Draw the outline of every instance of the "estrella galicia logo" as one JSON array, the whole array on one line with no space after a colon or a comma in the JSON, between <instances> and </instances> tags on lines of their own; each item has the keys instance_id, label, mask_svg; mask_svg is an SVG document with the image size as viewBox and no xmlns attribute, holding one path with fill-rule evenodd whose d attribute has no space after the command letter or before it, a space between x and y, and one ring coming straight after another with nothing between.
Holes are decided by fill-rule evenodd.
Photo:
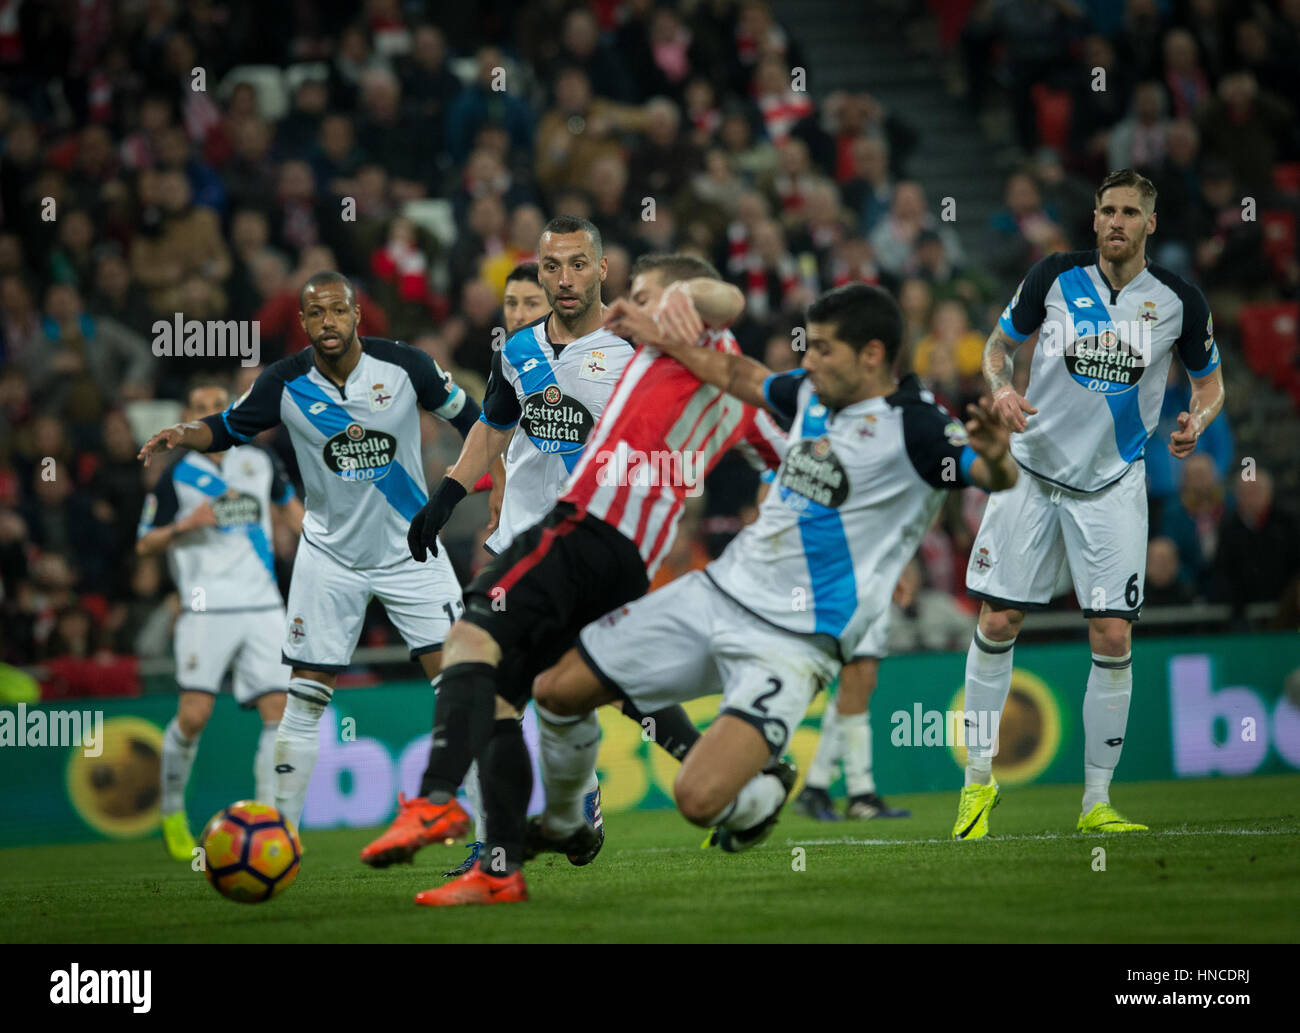
<instances>
[{"instance_id":1,"label":"estrella galicia logo","mask_svg":"<svg viewBox=\"0 0 1300 1033\"><path fill-rule=\"evenodd\" d=\"M212 505L219 530L227 531L259 523L262 515L261 506L257 499L250 495L233 491L213 500Z\"/></svg>"},{"instance_id":2,"label":"estrella galicia logo","mask_svg":"<svg viewBox=\"0 0 1300 1033\"><path fill-rule=\"evenodd\" d=\"M1076 381L1093 391L1105 394L1114 394L1126 391L1137 385L1147 366L1139 349L1130 345L1111 327L1092 328L1084 324L1076 324L1079 334L1072 347L1066 348L1063 357L1068 371ZM1100 332L1087 333L1095 328Z\"/></svg>"},{"instance_id":3,"label":"estrella galicia logo","mask_svg":"<svg viewBox=\"0 0 1300 1033\"><path fill-rule=\"evenodd\" d=\"M811 440L802 440L790 448L781 469L780 480L782 498L788 501L791 493L828 508L839 508L848 497L850 486L847 472L835 453L828 438L824 436Z\"/></svg>"},{"instance_id":4,"label":"estrella galicia logo","mask_svg":"<svg viewBox=\"0 0 1300 1033\"><path fill-rule=\"evenodd\" d=\"M555 454L579 452L584 446L595 422L590 412L582 402L562 391L558 385L551 384L525 398L519 424L540 452Z\"/></svg>"},{"instance_id":5,"label":"estrella galicia logo","mask_svg":"<svg viewBox=\"0 0 1300 1033\"><path fill-rule=\"evenodd\" d=\"M326 442L323 451L323 457L326 467L346 482L366 482L380 479L388 473L396 456L397 441L393 436L384 432L367 428L354 422Z\"/></svg>"}]
</instances>

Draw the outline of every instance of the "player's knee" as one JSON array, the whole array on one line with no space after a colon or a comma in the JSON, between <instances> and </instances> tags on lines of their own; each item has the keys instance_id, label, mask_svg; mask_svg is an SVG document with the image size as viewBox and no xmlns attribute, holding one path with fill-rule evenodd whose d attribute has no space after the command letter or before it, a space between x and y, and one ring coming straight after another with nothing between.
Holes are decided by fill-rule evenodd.
<instances>
[{"instance_id":1,"label":"player's knee","mask_svg":"<svg viewBox=\"0 0 1300 1033\"><path fill-rule=\"evenodd\" d=\"M488 632L465 620L461 620L452 625L443 646L443 670L454 664L480 662L494 664L500 663L501 651L495 640Z\"/></svg>"},{"instance_id":2,"label":"player's knee","mask_svg":"<svg viewBox=\"0 0 1300 1033\"><path fill-rule=\"evenodd\" d=\"M283 716L287 694L283 692L270 692L259 698L257 702L258 712L264 723L271 724L279 723Z\"/></svg>"},{"instance_id":3,"label":"player's knee","mask_svg":"<svg viewBox=\"0 0 1300 1033\"><path fill-rule=\"evenodd\" d=\"M194 694L183 697L179 705L177 715L177 722L182 733L187 739L191 739L203 732L212 712L214 702L210 696Z\"/></svg>"},{"instance_id":4,"label":"player's knee","mask_svg":"<svg viewBox=\"0 0 1300 1033\"><path fill-rule=\"evenodd\" d=\"M1093 651L1101 656L1122 657L1131 651L1131 626L1129 622L1121 619L1094 620L1090 629L1090 638Z\"/></svg>"},{"instance_id":5,"label":"player's knee","mask_svg":"<svg viewBox=\"0 0 1300 1033\"><path fill-rule=\"evenodd\" d=\"M1024 618L1024 612L1012 609L992 609L986 605L981 611L979 619L979 630L986 639L997 642L1005 642L1017 637Z\"/></svg>"},{"instance_id":6,"label":"player's knee","mask_svg":"<svg viewBox=\"0 0 1300 1033\"><path fill-rule=\"evenodd\" d=\"M723 808L727 801L717 799L717 794L712 787L698 779L684 778L679 774L674 784L674 798L679 811L686 820L701 827L708 827Z\"/></svg>"}]
</instances>

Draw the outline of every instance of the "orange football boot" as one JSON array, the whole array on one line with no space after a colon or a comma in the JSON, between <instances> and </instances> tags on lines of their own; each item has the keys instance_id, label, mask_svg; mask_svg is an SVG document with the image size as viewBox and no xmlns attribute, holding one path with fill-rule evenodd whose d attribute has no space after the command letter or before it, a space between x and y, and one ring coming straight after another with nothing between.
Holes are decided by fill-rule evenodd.
<instances>
[{"instance_id":1,"label":"orange football boot","mask_svg":"<svg viewBox=\"0 0 1300 1033\"><path fill-rule=\"evenodd\" d=\"M476 866L455 880L438 887L420 892L414 898L419 905L436 907L497 904L528 901L528 895L522 871L518 870L505 876L492 876Z\"/></svg>"},{"instance_id":2,"label":"orange football boot","mask_svg":"<svg viewBox=\"0 0 1300 1033\"><path fill-rule=\"evenodd\" d=\"M399 792L398 801L398 813L387 831L364 848L359 856L363 862L379 869L398 862L410 862L420 848L437 842L449 842L465 835L470 824L468 815L454 798L444 804L433 804L423 797L409 799Z\"/></svg>"}]
</instances>

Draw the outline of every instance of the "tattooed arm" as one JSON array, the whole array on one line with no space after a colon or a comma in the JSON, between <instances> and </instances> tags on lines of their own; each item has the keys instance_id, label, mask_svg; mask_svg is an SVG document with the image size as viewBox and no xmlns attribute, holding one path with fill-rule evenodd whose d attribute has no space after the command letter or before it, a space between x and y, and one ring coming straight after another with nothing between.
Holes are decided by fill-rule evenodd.
<instances>
[{"instance_id":1,"label":"tattooed arm","mask_svg":"<svg viewBox=\"0 0 1300 1033\"><path fill-rule=\"evenodd\" d=\"M999 327L995 328L985 344L982 361L982 370L991 392L993 401L992 410L997 419L1006 427L1015 432L1023 432L1026 426L1025 415L1038 413L1013 386L1013 365L1011 355L1020 344Z\"/></svg>"}]
</instances>

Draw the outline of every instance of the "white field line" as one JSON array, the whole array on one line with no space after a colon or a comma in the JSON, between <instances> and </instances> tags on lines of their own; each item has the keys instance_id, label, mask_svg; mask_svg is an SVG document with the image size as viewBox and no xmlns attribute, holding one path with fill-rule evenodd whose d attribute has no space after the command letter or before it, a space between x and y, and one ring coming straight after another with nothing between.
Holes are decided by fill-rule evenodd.
<instances>
[{"instance_id":1,"label":"white field line","mask_svg":"<svg viewBox=\"0 0 1300 1033\"><path fill-rule=\"evenodd\" d=\"M1127 837L1143 839L1172 836L1261 836L1300 835L1300 828L1279 829L1224 828L1190 829L1184 827L1138 833L1099 835L1084 835L1080 833L1048 833L1001 835L990 835L984 842L1072 840L1096 841L1121 839ZM786 839L784 846L894 846L936 844L950 844L953 840L946 838L903 839L862 839L850 837L812 839ZM699 851L700 847L684 846L615 849L618 853L637 854L656 854L692 851Z\"/></svg>"}]
</instances>

